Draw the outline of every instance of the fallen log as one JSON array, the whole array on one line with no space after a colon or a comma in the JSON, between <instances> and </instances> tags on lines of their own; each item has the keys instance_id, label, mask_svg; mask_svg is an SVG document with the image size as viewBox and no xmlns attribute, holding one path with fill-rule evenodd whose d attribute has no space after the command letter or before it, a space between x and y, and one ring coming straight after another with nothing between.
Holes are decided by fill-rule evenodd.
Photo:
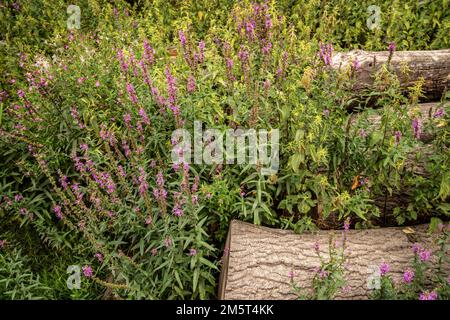
<instances>
[{"instance_id":1,"label":"fallen log","mask_svg":"<svg viewBox=\"0 0 450 320\"><path fill-rule=\"evenodd\" d=\"M222 267L219 286L219 298L228 300L247 299L269 300L276 299L285 300L298 298L293 292L290 282L289 273L294 270L294 281L303 289L310 290L313 275L316 267L320 266L320 262L314 248L315 241L319 243L321 253L324 258L327 253L328 244L330 235L334 233L338 240L342 238L341 231L319 231L315 234L296 234L292 231L262 227L239 221L233 220L230 225ZM388 263L391 269L389 273L395 281L401 281L404 270L410 266L414 256L412 249L413 242L417 242L430 249L435 253L437 249L435 242L437 235L427 233L427 225L414 226L414 241L399 227L363 230L349 230L347 234L346 254L347 258L345 277L349 289L337 293L336 299L367 299L371 291L368 286L368 281L372 278L382 262ZM432 274L437 272L437 257L433 254L431 260L432 268L428 271ZM447 276L450 269L448 262L444 262L442 271Z\"/></svg>"},{"instance_id":2,"label":"fallen log","mask_svg":"<svg viewBox=\"0 0 450 320\"><path fill-rule=\"evenodd\" d=\"M425 81L423 87L424 93L429 101L441 100L442 95L450 86L450 49L442 50L416 51L397 51L393 53L390 64L394 69L399 79L401 86L405 90L410 87L422 76ZM336 69L340 68L344 70L352 65L353 61L357 60L360 64L360 68L355 74L356 80L353 89L357 92L365 88L372 88L374 81L374 73L384 64L388 62L389 56L389 51L383 51L379 52L356 50L346 52L341 52L337 53L333 56L331 66ZM404 71L406 66L410 70L406 74Z\"/></svg>"}]
</instances>

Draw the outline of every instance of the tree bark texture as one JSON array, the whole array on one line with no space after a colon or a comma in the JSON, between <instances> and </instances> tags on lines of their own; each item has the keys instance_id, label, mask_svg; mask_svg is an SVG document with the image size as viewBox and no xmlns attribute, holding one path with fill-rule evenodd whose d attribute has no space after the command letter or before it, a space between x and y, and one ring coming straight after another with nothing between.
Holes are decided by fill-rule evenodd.
<instances>
[{"instance_id":1,"label":"tree bark texture","mask_svg":"<svg viewBox=\"0 0 450 320\"><path fill-rule=\"evenodd\" d=\"M421 76L425 80L423 88L425 96L431 101L439 100L444 92L450 88L450 49L442 50L412 51L397 51L393 53L390 64L394 69L400 81L401 86L404 90L412 86ZM346 69L356 58L360 64L360 68L356 73L356 79L354 88L355 92L365 88L372 88L374 81L374 73L384 64L388 62L389 58L389 51L376 52L357 50L353 50L348 52L340 52L335 54L332 59L332 67L336 69ZM404 73L405 67L408 67L409 72Z\"/></svg>"},{"instance_id":2,"label":"tree bark texture","mask_svg":"<svg viewBox=\"0 0 450 320\"><path fill-rule=\"evenodd\" d=\"M233 219L230 226L226 247L226 254L223 261L219 287L219 298L229 300L244 299L259 299L263 300L282 299L297 299L291 288L289 272L294 271L294 281L303 289L310 290L314 271L321 264L314 248L315 241L319 242L321 257L328 257L328 246L330 235L334 234L334 238L341 243L343 231L319 231L315 234L296 234L291 231L258 226ZM435 242L437 234L429 235L427 231L428 225L420 225L411 228L415 231L413 240L402 229L397 227L365 230L348 230L347 235L345 277L348 290L343 290L337 294L336 299L367 299L371 291L368 286L368 282L375 276L381 263L386 261L390 266L389 273L395 282L400 282L405 269L411 266L414 256L412 249L413 243L418 242L424 247L429 248L435 253L437 249ZM431 260L432 266L428 272L434 274L441 272L448 277L450 269L448 263L443 264L440 272L437 268L437 257L433 254Z\"/></svg>"}]
</instances>

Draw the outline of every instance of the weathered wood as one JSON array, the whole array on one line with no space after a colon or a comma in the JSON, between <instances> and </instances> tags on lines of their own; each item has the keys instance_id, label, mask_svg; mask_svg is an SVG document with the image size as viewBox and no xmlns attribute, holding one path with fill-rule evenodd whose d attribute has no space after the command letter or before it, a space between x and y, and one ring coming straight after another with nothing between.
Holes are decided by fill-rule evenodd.
<instances>
[{"instance_id":1,"label":"weathered wood","mask_svg":"<svg viewBox=\"0 0 450 320\"><path fill-rule=\"evenodd\" d=\"M319 259L314 250L314 242L319 242L321 255L326 257L330 235L334 233L336 241L342 241L342 231L320 231L316 234L296 234L291 231L258 226L235 220L231 221L227 244L228 255L224 260L219 288L219 299L259 299L263 300L280 299L295 299L296 295L292 293L289 275L290 270L295 272L294 281L307 290L311 289L311 282L315 268L320 265ZM401 281L404 270L410 266L414 256L412 249L412 242L400 228L384 228L365 230L349 230L347 234L347 242L346 253L347 259L345 276L349 289L338 293L336 299L367 299L371 291L368 287L368 281L383 261L389 264L391 268L390 274L395 281ZM428 225L413 226L415 233L415 240L436 253L437 247L434 243L437 235L429 235L427 231ZM447 262L442 269L447 276L450 269ZM437 258L433 255L431 259L432 265L436 267ZM433 274L438 270L428 270Z\"/></svg>"},{"instance_id":2,"label":"weathered wood","mask_svg":"<svg viewBox=\"0 0 450 320\"><path fill-rule=\"evenodd\" d=\"M390 64L394 68L403 89L413 86L416 81L422 76L425 80L423 88L426 97L430 100L435 101L440 99L444 91L450 88L450 49L442 50L416 51L396 51L393 55ZM380 66L388 62L389 56L389 51L376 52L370 51L354 50L349 52L341 52L337 53L333 56L331 66L336 69L341 68L347 69L357 58L360 64L360 69L355 73L356 81L353 90L358 91L364 88L372 88L374 81L373 76ZM409 68L409 72L405 74L402 70L404 70L406 65Z\"/></svg>"}]
</instances>

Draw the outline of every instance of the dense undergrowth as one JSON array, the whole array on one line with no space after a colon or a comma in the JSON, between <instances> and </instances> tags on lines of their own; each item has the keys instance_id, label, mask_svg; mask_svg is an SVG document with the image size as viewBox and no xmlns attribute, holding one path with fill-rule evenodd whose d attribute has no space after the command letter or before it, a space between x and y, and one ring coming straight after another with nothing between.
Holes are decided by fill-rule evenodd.
<instances>
[{"instance_id":1,"label":"dense undergrowth","mask_svg":"<svg viewBox=\"0 0 450 320\"><path fill-rule=\"evenodd\" d=\"M356 228L390 225L447 220L450 186L447 93L422 123L418 106L422 85L420 81L404 95L389 64L378 72L374 89L358 97L360 116L349 111L356 100L351 88L358 65L337 72L328 65L333 50L353 49L387 50L390 42L392 55L398 50L442 49L450 46L450 11L448 1L373 1L381 8L380 28L371 31L367 26L369 1L270 1L259 3L203 0L174 2L73 1L81 10L81 29L67 30L67 2L66 1L2 1L0 5L1 46L0 135L0 299L35 298L202 299L215 297L216 281L229 221L234 218L261 224L291 229L300 232L339 226L345 218L350 218ZM172 165L172 132L178 128L192 129L196 119L209 128L254 128L280 131L280 168L276 175L264 176L259 165ZM77 264L81 269L81 290L68 290L66 283L68 266ZM375 200L405 193L408 200L387 213ZM415 171L414 163L425 162L426 174ZM372 114L380 115L380 126L370 126ZM368 110L365 100L375 101L378 110ZM419 138L425 134L435 138L426 144ZM426 155L416 152L418 147L432 151Z\"/></svg>"}]
</instances>

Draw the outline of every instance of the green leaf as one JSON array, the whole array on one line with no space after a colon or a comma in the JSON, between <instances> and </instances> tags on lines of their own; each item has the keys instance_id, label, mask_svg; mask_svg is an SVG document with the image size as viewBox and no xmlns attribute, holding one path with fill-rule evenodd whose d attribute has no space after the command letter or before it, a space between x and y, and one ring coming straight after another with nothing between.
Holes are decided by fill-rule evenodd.
<instances>
[{"instance_id":1,"label":"green leaf","mask_svg":"<svg viewBox=\"0 0 450 320\"><path fill-rule=\"evenodd\" d=\"M193 273L193 292L196 292L197 287L198 283L199 276L200 272L199 268L196 268Z\"/></svg>"},{"instance_id":2,"label":"green leaf","mask_svg":"<svg viewBox=\"0 0 450 320\"><path fill-rule=\"evenodd\" d=\"M202 257L200 257L199 260L199 262L215 270L219 271L218 267L212 263L208 260Z\"/></svg>"}]
</instances>

